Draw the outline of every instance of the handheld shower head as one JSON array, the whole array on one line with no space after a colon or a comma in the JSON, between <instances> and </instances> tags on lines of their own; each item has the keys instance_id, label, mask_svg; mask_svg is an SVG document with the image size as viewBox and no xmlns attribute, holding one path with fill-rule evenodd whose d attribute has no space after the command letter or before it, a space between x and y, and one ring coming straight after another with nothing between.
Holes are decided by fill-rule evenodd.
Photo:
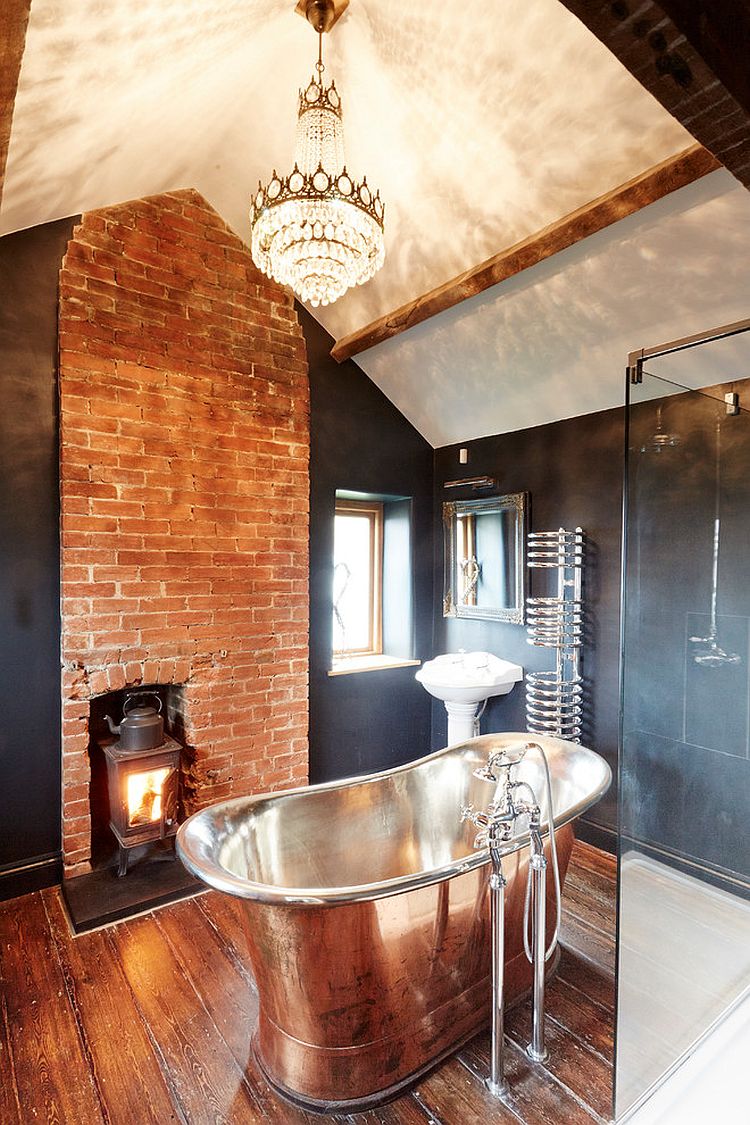
<instances>
[{"instance_id":1,"label":"handheld shower head","mask_svg":"<svg viewBox=\"0 0 750 1125\"><path fill-rule=\"evenodd\" d=\"M503 748L501 752L504 763L511 765L519 763L525 756L528 750L534 747L535 744L528 742L516 743Z\"/></svg>"},{"instance_id":2,"label":"handheld shower head","mask_svg":"<svg viewBox=\"0 0 750 1125\"><path fill-rule=\"evenodd\" d=\"M478 768L473 771L473 776L481 780L484 780L490 782L497 782L497 777L489 764Z\"/></svg>"},{"instance_id":3,"label":"handheld shower head","mask_svg":"<svg viewBox=\"0 0 750 1125\"><path fill-rule=\"evenodd\" d=\"M499 770L508 769L521 762L531 745L530 743L514 743L497 750L490 754L487 764L474 770L473 774L476 778L490 782L495 783L499 780Z\"/></svg>"}]
</instances>

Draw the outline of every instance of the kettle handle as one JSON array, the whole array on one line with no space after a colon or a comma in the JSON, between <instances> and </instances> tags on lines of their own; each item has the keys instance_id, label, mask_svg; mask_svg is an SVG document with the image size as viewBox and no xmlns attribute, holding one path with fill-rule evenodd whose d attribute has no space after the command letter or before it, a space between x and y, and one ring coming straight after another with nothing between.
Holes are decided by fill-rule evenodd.
<instances>
[{"instance_id":1,"label":"kettle handle","mask_svg":"<svg viewBox=\"0 0 750 1125\"><path fill-rule=\"evenodd\" d=\"M144 691L140 692L134 692L126 697L123 707L123 715L128 715L128 706L131 700L140 698L146 696L150 696L156 699L158 704L158 709L157 713L161 713L162 709L162 701L160 697L156 692Z\"/></svg>"}]
</instances>

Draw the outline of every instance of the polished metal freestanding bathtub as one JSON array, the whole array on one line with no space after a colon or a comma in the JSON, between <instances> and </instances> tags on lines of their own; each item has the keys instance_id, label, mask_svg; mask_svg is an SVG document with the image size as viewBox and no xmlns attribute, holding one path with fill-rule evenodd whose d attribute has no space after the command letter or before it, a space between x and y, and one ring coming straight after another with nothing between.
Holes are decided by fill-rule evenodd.
<instances>
[{"instance_id":1,"label":"polished metal freestanding bathtub","mask_svg":"<svg viewBox=\"0 0 750 1125\"><path fill-rule=\"evenodd\" d=\"M176 847L185 866L210 886L245 900L248 954L259 992L259 1017L253 1041L254 1056L270 1083L290 1100L315 1110L350 1111L389 1099L488 1023L490 1008L490 934L487 903L489 864L488 849L474 849L475 828L461 819L461 806L487 807L494 787L473 775L493 750L530 736L511 733L482 736L383 773L267 795L229 800L194 814L179 830ZM612 775L602 757L580 746L536 734L549 760L561 880L565 874L573 842L572 821L605 793ZM528 860L527 833L508 841L506 859L506 998L512 1001L530 988L531 970L523 951L523 915ZM541 761L529 752L516 773L534 788L547 824L548 813ZM555 922L551 886L548 899L549 934Z\"/></svg>"}]
</instances>

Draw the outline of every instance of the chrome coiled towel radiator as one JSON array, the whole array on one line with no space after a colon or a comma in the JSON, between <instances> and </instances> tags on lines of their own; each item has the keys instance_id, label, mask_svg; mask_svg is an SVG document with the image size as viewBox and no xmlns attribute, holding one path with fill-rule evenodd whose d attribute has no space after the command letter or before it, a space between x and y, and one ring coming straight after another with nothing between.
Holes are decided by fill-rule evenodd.
<instances>
[{"instance_id":1,"label":"chrome coiled towel radiator","mask_svg":"<svg viewBox=\"0 0 750 1125\"><path fill-rule=\"evenodd\" d=\"M583 641L582 573L584 562L584 531L579 527L572 531L562 529L546 532L533 532L528 535L527 562L529 569L556 570L557 587L549 596L528 597L526 603L528 643L535 646L554 649L556 654L555 670L528 673L526 679L526 702L527 728L530 732L555 736L576 742L580 742L583 693L580 652Z\"/></svg>"}]
</instances>

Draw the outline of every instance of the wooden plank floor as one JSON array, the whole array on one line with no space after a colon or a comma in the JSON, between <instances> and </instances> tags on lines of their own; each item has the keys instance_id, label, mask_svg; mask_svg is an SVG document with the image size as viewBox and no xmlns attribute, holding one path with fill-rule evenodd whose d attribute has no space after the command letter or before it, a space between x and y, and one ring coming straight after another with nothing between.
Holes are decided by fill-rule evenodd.
<instances>
[{"instance_id":1,"label":"wooden plank floor","mask_svg":"<svg viewBox=\"0 0 750 1125\"><path fill-rule=\"evenodd\" d=\"M242 956L242 930L236 901L211 892L134 920L76 938L72 938L56 888L0 904L0 1124L47 1122L62 1125L142 1125L180 1122L188 1125L322 1122L326 1119L290 1107L270 1091L253 1065L248 1048L257 1005L253 985ZM507 1068L511 1093L504 1104L490 1097L483 1083L489 1067L489 1034L483 1034L425 1078L414 1091L378 1111L327 1118L352 1125L468 1125L491 1122L525 1125L601 1125L610 1118L614 989L614 858L577 842L565 886L561 967L548 989L547 1030L550 1058L546 1066L530 1063L523 1050L530 1036L530 1004L519 1004L507 1014Z\"/></svg>"}]
</instances>

